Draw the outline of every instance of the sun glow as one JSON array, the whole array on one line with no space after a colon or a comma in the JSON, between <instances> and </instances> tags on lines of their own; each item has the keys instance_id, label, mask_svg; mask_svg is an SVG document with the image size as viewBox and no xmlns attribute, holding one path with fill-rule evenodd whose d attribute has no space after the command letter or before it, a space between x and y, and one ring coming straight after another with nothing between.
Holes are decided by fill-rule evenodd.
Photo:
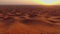
<instances>
[{"instance_id":1,"label":"sun glow","mask_svg":"<svg viewBox=\"0 0 60 34\"><path fill-rule=\"evenodd\" d=\"M36 0L35 2L39 3L37 4L48 5L55 5L60 4L60 0Z\"/></svg>"}]
</instances>

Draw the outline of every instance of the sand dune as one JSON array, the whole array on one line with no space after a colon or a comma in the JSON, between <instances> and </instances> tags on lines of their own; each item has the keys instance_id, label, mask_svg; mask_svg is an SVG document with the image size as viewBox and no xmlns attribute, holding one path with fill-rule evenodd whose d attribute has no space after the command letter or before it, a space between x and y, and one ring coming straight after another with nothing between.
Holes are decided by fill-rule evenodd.
<instances>
[{"instance_id":1,"label":"sand dune","mask_svg":"<svg viewBox=\"0 0 60 34\"><path fill-rule=\"evenodd\" d=\"M59 22L60 18L60 10L59 9L60 5L59 7L57 6L49 6L51 7L45 6L34 6L30 5L32 6L27 5L23 6L25 5L15 6L10 5L12 6L8 6L4 5L6 6L2 5L4 6L0 6L0 34L60 34L60 21ZM57 24L58 22L59 24ZM56 17L56 18L55 19L55 17ZM55 20L56 20L56 21L55 22Z\"/></svg>"}]
</instances>

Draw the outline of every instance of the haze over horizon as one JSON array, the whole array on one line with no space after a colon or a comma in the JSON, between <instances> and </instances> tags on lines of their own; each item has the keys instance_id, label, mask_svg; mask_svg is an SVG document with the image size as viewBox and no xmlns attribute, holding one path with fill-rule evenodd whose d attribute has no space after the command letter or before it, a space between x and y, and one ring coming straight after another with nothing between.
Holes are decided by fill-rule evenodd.
<instances>
[{"instance_id":1,"label":"haze over horizon","mask_svg":"<svg viewBox=\"0 0 60 34\"><path fill-rule=\"evenodd\" d=\"M41 4L41 0L0 0L0 5L40 5L44 3L43 1ZM58 1L59 3L56 5L60 5L60 1L60 0ZM44 2L49 2L47 0ZM52 0L52 1L53 1L54 0Z\"/></svg>"}]
</instances>

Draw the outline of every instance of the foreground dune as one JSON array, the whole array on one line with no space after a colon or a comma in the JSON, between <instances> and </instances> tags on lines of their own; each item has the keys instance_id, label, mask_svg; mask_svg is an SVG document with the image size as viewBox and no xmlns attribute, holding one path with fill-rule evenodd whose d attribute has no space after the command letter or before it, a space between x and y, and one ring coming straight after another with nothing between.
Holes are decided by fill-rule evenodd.
<instances>
[{"instance_id":1,"label":"foreground dune","mask_svg":"<svg viewBox=\"0 0 60 34\"><path fill-rule=\"evenodd\" d=\"M0 6L0 34L60 34L60 11L58 6L58 8L54 7L53 8L51 7L47 7L39 6L41 7L37 6Z\"/></svg>"}]
</instances>

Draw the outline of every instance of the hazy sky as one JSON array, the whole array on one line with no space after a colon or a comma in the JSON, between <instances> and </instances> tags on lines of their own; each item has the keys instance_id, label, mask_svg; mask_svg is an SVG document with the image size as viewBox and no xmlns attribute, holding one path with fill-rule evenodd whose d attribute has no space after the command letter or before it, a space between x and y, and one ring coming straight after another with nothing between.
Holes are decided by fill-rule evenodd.
<instances>
[{"instance_id":1,"label":"hazy sky","mask_svg":"<svg viewBox=\"0 0 60 34\"><path fill-rule=\"evenodd\" d=\"M36 5L36 4L40 4L41 2L40 0L0 0L0 6L1 4L12 4L13 5L13 4L18 4L18 5L25 4L25 5L28 4L29 5L29 4ZM60 5L60 0L58 1ZM47 0L46 1L44 0L45 2L48 2ZM48 1L50 2L50 1L53 1L53 0ZM55 1L55 0L54 0Z\"/></svg>"},{"instance_id":2,"label":"hazy sky","mask_svg":"<svg viewBox=\"0 0 60 34\"><path fill-rule=\"evenodd\" d=\"M37 2L33 2L36 0L0 0L0 4L35 4Z\"/></svg>"}]
</instances>

